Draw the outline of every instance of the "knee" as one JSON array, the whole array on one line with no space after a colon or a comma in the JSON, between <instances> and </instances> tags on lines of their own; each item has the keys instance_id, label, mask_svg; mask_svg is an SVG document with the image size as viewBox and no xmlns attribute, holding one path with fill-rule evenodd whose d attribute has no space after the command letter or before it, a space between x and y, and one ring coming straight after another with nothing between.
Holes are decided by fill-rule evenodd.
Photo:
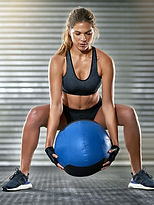
<instances>
[{"instance_id":1,"label":"knee","mask_svg":"<svg viewBox=\"0 0 154 205\"><path fill-rule=\"evenodd\" d=\"M29 127L39 127L40 126L41 118L41 112L37 106L35 107L33 107L29 112L26 119L25 125Z\"/></svg>"},{"instance_id":2,"label":"knee","mask_svg":"<svg viewBox=\"0 0 154 205\"><path fill-rule=\"evenodd\" d=\"M137 120L137 116L136 112L134 108L130 106L127 106L126 111L125 109L125 114L128 121L130 122L134 122L134 119L136 121Z\"/></svg>"}]
</instances>

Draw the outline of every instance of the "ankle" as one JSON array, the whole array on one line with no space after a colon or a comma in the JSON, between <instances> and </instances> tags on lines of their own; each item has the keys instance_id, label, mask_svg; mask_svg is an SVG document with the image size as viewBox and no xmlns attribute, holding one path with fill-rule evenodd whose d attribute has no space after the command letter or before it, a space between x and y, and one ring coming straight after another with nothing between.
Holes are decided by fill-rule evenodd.
<instances>
[{"instance_id":1,"label":"ankle","mask_svg":"<svg viewBox=\"0 0 154 205\"><path fill-rule=\"evenodd\" d=\"M142 168L134 170L132 170L132 175L134 176L142 170Z\"/></svg>"},{"instance_id":2,"label":"ankle","mask_svg":"<svg viewBox=\"0 0 154 205\"><path fill-rule=\"evenodd\" d=\"M24 170L20 168L19 170L26 176L28 176L29 172L30 171Z\"/></svg>"}]
</instances>

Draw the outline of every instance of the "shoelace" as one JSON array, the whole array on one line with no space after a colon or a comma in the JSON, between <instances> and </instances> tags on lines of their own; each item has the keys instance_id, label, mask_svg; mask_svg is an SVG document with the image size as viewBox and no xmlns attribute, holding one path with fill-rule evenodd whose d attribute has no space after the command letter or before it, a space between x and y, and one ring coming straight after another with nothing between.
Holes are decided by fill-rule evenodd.
<instances>
[{"instance_id":1,"label":"shoelace","mask_svg":"<svg viewBox=\"0 0 154 205\"><path fill-rule=\"evenodd\" d=\"M144 169L146 168L142 169L145 175L151 179L153 178L153 176L147 173L148 172ZM131 174L133 178L133 173L131 173Z\"/></svg>"},{"instance_id":2,"label":"shoelace","mask_svg":"<svg viewBox=\"0 0 154 205\"><path fill-rule=\"evenodd\" d=\"M153 178L152 175L148 174L145 170L145 174L151 179Z\"/></svg>"},{"instance_id":3,"label":"shoelace","mask_svg":"<svg viewBox=\"0 0 154 205\"><path fill-rule=\"evenodd\" d=\"M19 169L17 167L15 170L15 173L9 177L10 180L14 178L16 175L20 173Z\"/></svg>"}]
</instances>

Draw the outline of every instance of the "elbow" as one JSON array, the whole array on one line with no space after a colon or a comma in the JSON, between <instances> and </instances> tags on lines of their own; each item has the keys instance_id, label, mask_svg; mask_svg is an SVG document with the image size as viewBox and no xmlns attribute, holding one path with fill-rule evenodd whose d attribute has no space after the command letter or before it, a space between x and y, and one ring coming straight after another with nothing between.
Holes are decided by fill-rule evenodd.
<instances>
[{"instance_id":1,"label":"elbow","mask_svg":"<svg viewBox=\"0 0 154 205\"><path fill-rule=\"evenodd\" d=\"M60 117L63 111L63 107L62 103L55 103L57 104L52 103L50 106L50 114L51 112L53 116L54 113L54 117L56 115L60 115Z\"/></svg>"},{"instance_id":2,"label":"elbow","mask_svg":"<svg viewBox=\"0 0 154 205\"><path fill-rule=\"evenodd\" d=\"M112 104L105 104L107 105L102 105L102 108L104 115L109 115L113 112L115 111L115 106Z\"/></svg>"},{"instance_id":3,"label":"elbow","mask_svg":"<svg viewBox=\"0 0 154 205\"><path fill-rule=\"evenodd\" d=\"M103 111L110 110L111 109L115 109L115 105L112 103L105 103L101 105L103 106L102 107Z\"/></svg>"}]
</instances>

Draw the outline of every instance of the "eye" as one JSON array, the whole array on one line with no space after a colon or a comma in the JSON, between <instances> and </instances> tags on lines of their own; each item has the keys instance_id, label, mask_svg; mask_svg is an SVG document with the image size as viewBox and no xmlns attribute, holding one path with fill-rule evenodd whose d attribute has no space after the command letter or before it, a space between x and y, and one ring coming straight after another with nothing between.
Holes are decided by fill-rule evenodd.
<instances>
[{"instance_id":1,"label":"eye","mask_svg":"<svg viewBox=\"0 0 154 205\"><path fill-rule=\"evenodd\" d=\"M92 33L93 32L89 31L85 34L90 35L92 35Z\"/></svg>"},{"instance_id":2,"label":"eye","mask_svg":"<svg viewBox=\"0 0 154 205\"><path fill-rule=\"evenodd\" d=\"M75 32L75 35L80 35L80 32Z\"/></svg>"}]
</instances>

